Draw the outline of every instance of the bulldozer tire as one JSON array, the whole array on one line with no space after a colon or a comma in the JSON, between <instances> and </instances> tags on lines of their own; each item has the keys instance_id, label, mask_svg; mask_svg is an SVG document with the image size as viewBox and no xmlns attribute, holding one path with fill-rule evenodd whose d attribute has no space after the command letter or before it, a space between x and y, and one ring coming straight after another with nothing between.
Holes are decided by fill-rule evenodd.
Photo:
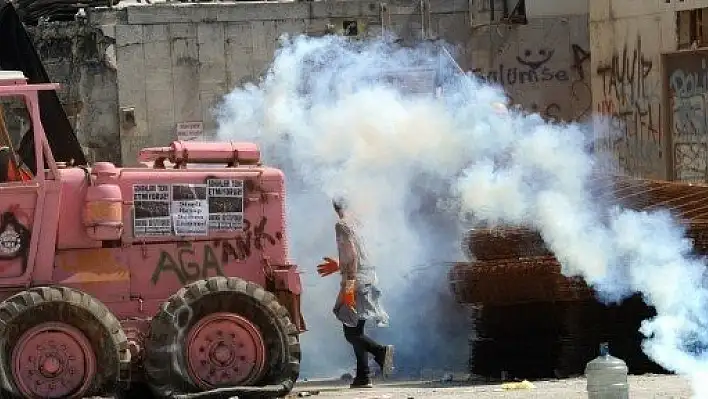
<instances>
[{"instance_id":1,"label":"bulldozer tire","mask_svg":"<svg viewBox=\"0 0 708 399\"><path fill-rule=\"evenodd\" d=\"M189 284L178 291L166 301L151 322L149 336L146 343L146 377L154 393L160 397L168 397L174 394L201 392L225 386L254 386L277 385L285 387L284 395L290 392L299 374L301 354L297 328L291 321L287 310L279 304L275 296L258 285L238 278L214 277ZM272 397L276 395L258 395L258 397Z\"/></svg>"},{"instance_id":2,"label":"bulldozer tire","mask_svg":"<svg viewBox=\"0 0 708 399\"><path fill-rule=\"evenodd\" d=\"M126 337L118 320L105 305L90 295L68 287L54 286L50 287L38 287L23 291L8 298L0 304L0 378L0 398L77 398L113 392L118 385L119 380L130 367L130 354Z\"/></svg>"}]
</instances>

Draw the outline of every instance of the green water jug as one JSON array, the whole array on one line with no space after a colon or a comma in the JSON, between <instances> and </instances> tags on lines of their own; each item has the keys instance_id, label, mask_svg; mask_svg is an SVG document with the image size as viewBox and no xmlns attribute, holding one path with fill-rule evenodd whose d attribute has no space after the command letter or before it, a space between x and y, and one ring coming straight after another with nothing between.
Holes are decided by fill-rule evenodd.
<instances>
[{"instance_id":1,"label":"green water jug","mask_svg":"<svg viewBox=\"0 0 708 399\"><path fill-rule=\"evenodd\" d=\"M628 369L624 361L610 355L608 342L600 344L600 355L586 364L585 372L587 383L588 399L629 399L628 373Z\"/></svg>"}]
</instances>

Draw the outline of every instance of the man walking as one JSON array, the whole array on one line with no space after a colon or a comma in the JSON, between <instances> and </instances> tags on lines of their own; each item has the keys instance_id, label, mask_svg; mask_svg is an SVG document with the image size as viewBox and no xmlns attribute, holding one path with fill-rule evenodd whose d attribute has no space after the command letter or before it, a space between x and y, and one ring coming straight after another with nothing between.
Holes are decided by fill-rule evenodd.
<instances>
[{"instance_id":1,"label":"man walking","mask_svg":"<svg viewBox=\"0 0 708 399\"><path fill-rule=\"evenodd\" d=\"M366 320L374 320L380 328L388 325L388 315L380 304L380 292L377 286L377 278L375 269L368 261L360 241L353 228L353 224L347 216L346 202L342 199L336 199L332 202L339 219L335 226L336 237L339 257L339 262L325 256L325 263L318 265L318 272L323 277L339 271L342 277L341 287L333 310L336 316L343 324L344 336L353 347L356 358L357 370L351 388L371 388L371 384L368 353L372 354L376 362L380 367L384 376L391 374L393 363L393 346L379 344L364 334Z\"/></svg>"}]
</instances>

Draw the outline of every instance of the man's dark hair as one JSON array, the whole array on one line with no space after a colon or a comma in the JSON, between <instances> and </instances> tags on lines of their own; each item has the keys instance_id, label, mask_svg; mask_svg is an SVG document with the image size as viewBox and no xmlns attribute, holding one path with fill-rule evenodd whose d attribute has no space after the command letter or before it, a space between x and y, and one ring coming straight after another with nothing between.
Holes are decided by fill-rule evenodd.
<instances>
[{"instance_id":1,"label":"man's dark hair","mask_svg":"<svg viewBox=\"0 0 708 399\"><path fill-rule=\"evenodd\" d=\"M343 211L347 208L346 200L344 198L340 197L335 197L332 201L334 209L337 213L341 213Z\"/></svg>"}]
</instances>

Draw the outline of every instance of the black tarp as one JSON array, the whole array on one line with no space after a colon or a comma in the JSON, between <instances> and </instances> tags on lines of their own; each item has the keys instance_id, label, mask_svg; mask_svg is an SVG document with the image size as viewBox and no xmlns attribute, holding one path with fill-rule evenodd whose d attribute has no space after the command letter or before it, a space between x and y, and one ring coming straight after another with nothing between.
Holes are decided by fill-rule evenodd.
<instances>
[{"instance_id":1,"label":"black tarp","mask_svg":"<svg viewBox=\"0 0 708 399\"><path fill-rule=\"evenodd\" d=\"M32 41L24 27L13 5L5 0L0 0L0 70L15 70L22 71L27 78L29 83L50 83L49 77L37 53ZM40 91L39 96L39 102L41 119L51 148L56 161L61 162L72 162L76 165L86 165L86 159L79 142L56 93L52 91ZM36 165L34 153L34 138L29 132L23 138L18 153L26 165L36 174Z\"/></svg>"}]
</instances>

